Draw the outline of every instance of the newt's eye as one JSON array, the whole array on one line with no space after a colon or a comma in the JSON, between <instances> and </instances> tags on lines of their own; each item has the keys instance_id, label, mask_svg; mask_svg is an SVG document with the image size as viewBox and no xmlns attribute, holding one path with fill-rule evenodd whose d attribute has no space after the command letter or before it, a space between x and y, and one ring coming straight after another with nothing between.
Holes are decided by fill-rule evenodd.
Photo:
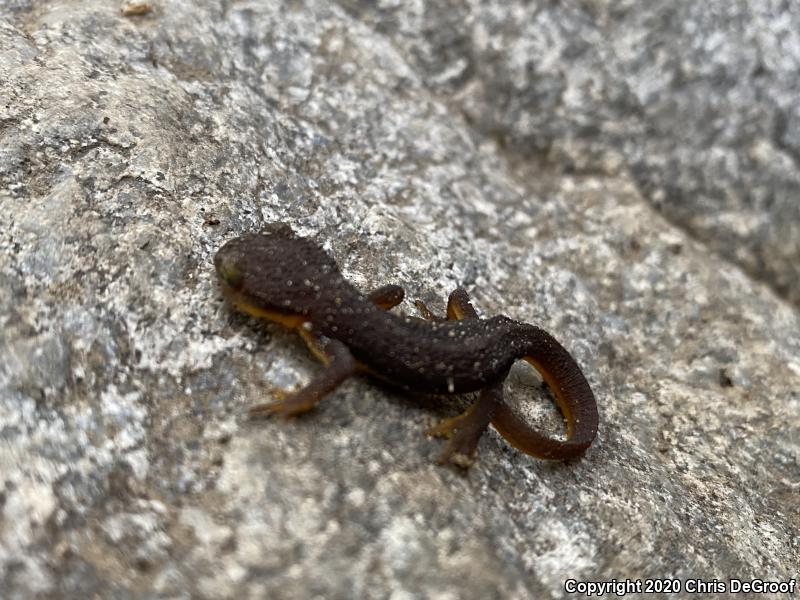
<instances>
[{"instance_id":1,"label":"newt's eye","mask_svg":"<svg viewBox=\"0 0 800 600\"><path fill-rule=\"evenodd\" d=\"M217 266L217 273L220 278L225 284L234 289L239 289L242 284L242 275L238 268L229 261L222 259Z\"/></svg>"}]
</instances>

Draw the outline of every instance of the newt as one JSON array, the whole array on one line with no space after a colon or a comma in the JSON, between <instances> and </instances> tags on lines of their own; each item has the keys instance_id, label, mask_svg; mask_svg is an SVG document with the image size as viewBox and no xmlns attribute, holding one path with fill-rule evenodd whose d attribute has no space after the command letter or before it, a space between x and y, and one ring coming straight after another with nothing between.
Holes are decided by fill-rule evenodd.
<instances>
[{"instance_id":1,"label":"newt","mask_svg":"<svg viewBox=\"0 0 800 600\"><path fill-rule=\"evenodd\" d=\"M225 296L236 308L251 315L279 323L298 332L313 353L326 368L299 391L279 395L275 401L251 407L252 417L276 415L289 416L305 413L350 376L364 371L396 386L428 394L460 394L479 391L478 399L464 412L431 428L427 433L449 439L438 462L469 466L481 436L491 423L510 444L525 453L544 459L565 460L580 456L593 442L598 428L598 411L593 393L577 362L555 338L539 327L501 316L479 318L466 291L460 287L449 295L446 318L435 315L419 300L415 303L422 318L388 312L405 298L403 287L387 284L364 296L343 277L335 261L311 239L297 236L285 224L275 224L260 233L247 234L224 243L215 256L214 263ZM513 363L520 358L536 368L553 393L566 422L566 440L553 439L536 431L503 400L503 384Z\"/></svg>"}]
</instances>

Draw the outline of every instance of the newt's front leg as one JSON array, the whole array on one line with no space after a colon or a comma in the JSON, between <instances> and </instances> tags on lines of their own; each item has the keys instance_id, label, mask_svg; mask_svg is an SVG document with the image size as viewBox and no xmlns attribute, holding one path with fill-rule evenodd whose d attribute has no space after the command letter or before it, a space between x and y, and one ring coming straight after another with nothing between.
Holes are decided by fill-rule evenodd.
<instances>
[{"instance_id":1,"label":"newt's front leg","mask_svg":"<svg viewBox=\"0 0 800 600\"><path fill-rule=\"evenodd\" d=\"M258 417L274 415L289 416L297 415L311 410L326 395L331 392L346 379L355 373L357 367L356 362L346 345L336 340L330 339L306 329L302 325L298 330L311 350L325 365L325 370L302 389L274 402L257 405L250 408L249 413L251 417Z\"/></svg>"},{"instance_id":2,"label":"newt's front leg","mask_svg":"<svg viewBox=\"0 0 800 600\"><path fill-rule=\"evenodd\" d=\"M346 345L339 341L328 338L308 328L306 322L297 328L310 350L326 367L324 371L298 392L286 394L279 392L277 401L257 405L250 408L249 413L251 417L262 417L274 415L289 416L297 415L311 410L326 395L331 392L342 382L356 372L358 365ZM404 289L397 285L389 284L376 289L368 295L368 299L373 303L387 310L399 304L404 298Z\"/></svg>"}]
</instances>

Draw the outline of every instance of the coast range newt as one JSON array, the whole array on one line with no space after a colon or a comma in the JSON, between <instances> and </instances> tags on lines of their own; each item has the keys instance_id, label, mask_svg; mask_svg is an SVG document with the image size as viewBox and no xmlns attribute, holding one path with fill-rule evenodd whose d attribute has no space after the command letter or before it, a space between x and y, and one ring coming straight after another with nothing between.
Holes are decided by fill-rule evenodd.
<instances>
[{"instance_id":1,"label":"coast range newt","mask_svg":"<svg viewBox=\"0 0 800 600\"><path fill-rule=\"evenodd\" d=\"M326 368L301 390L249 409L252 416L295 415L306 412L351 375L363 370L401 388L432 394L455 394L480 391L477 400L462 414L446 420L429 430L430 434L450 438L438 460L468 467L481 436L491 423L510 444L525 453L544 459L568 460L584 453L597 434L598 414L594 394L576 361L556 339L540 328L502 316L479 319L465 290L458 288L449 296L446 319L435 315L420 301L415 302L422 318L392 314L389 310L404 299L404 289L395 285L384 286L365 296L344 279L334 261L313 240L296 236L287 225L275 224L269 230L239 237L224 244L213 260L226 297L241 311L277 322L298 332ZM503 401L503 383L513 363L520 358L535 366L553 393L567 423L565 440L552 439L535 430Z\"/></svg>"}]
</instances>

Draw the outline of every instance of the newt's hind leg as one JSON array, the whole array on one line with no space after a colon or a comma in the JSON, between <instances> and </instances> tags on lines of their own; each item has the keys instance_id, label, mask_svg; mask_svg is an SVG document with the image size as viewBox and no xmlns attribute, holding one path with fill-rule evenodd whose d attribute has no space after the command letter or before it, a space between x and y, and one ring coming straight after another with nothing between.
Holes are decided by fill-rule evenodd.
<instances>
[{"instance_id":1,"label":"newt's hind leg","mask_svg":"<svg viewBox=\"0 0 800 600\"><path fill-rule=\"evenodd\" d=\"M373 304L383 309L388 310L399 304L404 298L405 294L404 289L400 286L392 284L388 284L377 288L367 295L367 299ZM430 321L444 321L446 319L431 312L422 300L416 299L415 304L422 319Z\"/></svg>"},{"instance_id":2,"label":"newt's hind leg","mask_svg":"<svg viewBox=\"0 0 800 600\"><path fill-rule=\"evenodd\" d=\"M452 320L477 319L478 315L470 300L468 293L462 288L456 288L450 295L448 299L447 310L447 319Z\"/></svg>"},{"instance_id":3,"label":"newt's hind leg","mask_svg":"<svg viewBox=\"0 0 800 600\"><path fill-rule=\"evenodd\" d=\"M502 387L503 377L496 383L482 390L478 400L460 415L447 419L428 429L428 435L448 438L449 440L438 460L441 465L450 462L462 468L468 468L471 464L481 436L488 427L496 411L498 405L502 403ZM432 312L422 300L416 299L415 304L422 318L428 321L441 322L448 320L456 320L478 318L477 313L471 303L467 292L462 288L458 288L449 295L447 307L447 317L441 317ZM388 309L403 300L403 290L397 286L388 285L380 288L368 295L369 300L382 308ZM395 303L390 300L398 295L399 290L399 297Z\"/></svg>"},{"instance_id":4,"label":"newt's hind leg","mask_svg":"<svg viewBox=\"0 0 800 600\"><path fill-rule=\"evenodd\" d=\"M415 300L415 305L423 319L431 321L458 320L469 318L478 318L477 313L471 303L468 293L462 288L457 288L448 296L447 310L447 314L446 318L437 315L428 309L427 305L421 300Z\"/></svg>"},{"instance_id":5,"label":"newt's hind leg","mask_svg":"<svg viewBox=\"0 0 800 600\"><path fill-rule=\"evenodd\" d=\"M502 402L502 384L505 377L501 377L497 382L482 390L478 399L462 414L444 420L427 431L429 435L448 438L448 442L439 458L439 464L450 462L463 468L470 467L480 438L489 425L498 407ZM449 295L447 306L447 320L474 319L478 317L467 293L463 288L458 288ZM430 313L421 301L417 301L417 306L423 314ZM445 320L432 314L435 320Z\"/></svg>"},{"instance_id":6,"label":"newt's hind leg","mask_svg":"<svg viewBox=\"0 0 800 600\"><path fill-rule=\"evenodd\" d=\"M372 303L383 309L388 310L401 303L405 295L404 289L400 286L392 284L388 284L377 288L367 295L367 299Z\"/></svg>"},{"instance_id":7,"label":"newt's hind leg","mask_svg":"<svg viewBox=\"0 0 800 600\"><path fill-rule=\"evenodd\" d=\"M311 350L325 365L325 370L299 391L288 394L274 402L257 405L250 408L249 413L250 417L272 416L270 415L294 416L311 410L326 395L331 392L341 383L356 371L356 362L346 345L340 342L306 330L301 327L298 330Z\"/></svg>"},{"instance_id":8,"label":"newt's hind leg","mask_svg":"<svg viewBox=\"0 0 800 600\"><path fill-rule=\"evenodd\" d=\"M445 321L446 319L433 313L422 300L416 299L414 303L422 319L427 321L438 322Z\"/></svg>"},{"instance_id":9,"label":"newt's hind leg","mask_svg":"<svg viewBox=\"0 0 800 600\"><path fill-rule=\"evenodd\" d=\"M441 464L450 462L465 469L471 465L480 438L489 425L498 407L502 403L503 377L496 382L482 390L478 400L460 415L444 420L427 431L429 435L448 438L449 440L437 461Z\"/></svg>"}]
</instances>

